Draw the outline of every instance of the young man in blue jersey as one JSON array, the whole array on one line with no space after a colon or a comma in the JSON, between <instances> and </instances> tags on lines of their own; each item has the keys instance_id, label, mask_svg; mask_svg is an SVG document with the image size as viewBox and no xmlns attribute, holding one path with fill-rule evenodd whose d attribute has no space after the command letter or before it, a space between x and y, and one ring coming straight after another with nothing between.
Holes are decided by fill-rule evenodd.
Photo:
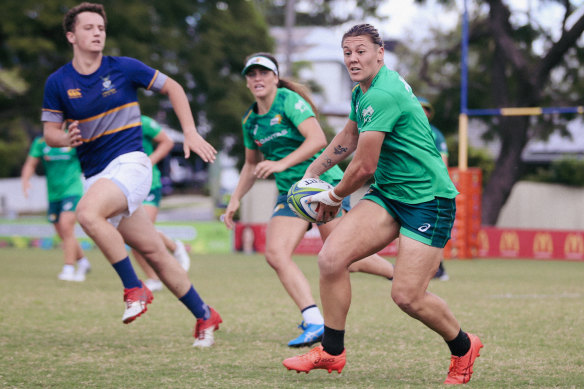
<instances>
[{"instance_id":1,"label":"young man in blue jersey","mask_svg":"<svg viewBox=\"0 0 584 389\"><path fill-rule=\"evenodd\" d=\"M99 4L83 3L67 11L63 21L65 35L73 50L73 60L48 77L45 87L42 116L46 143L53 147L75 147L86 179L85 192L77 207L76 215L85 232L92 238L112 265L123 283L126 308L122 318L124 323L130 323L147 310L147 306L153 299L152 293L138 278L129 259L125 243L139 251L154 269L165 284L196 317L194 347L210 347L214 342L213 333L222 321L218 313L204 302L195 290L185 271L166 249L153 224L141 204L149 192L152 178L152 164L143 150L141 125L137 91L140 87L167 95L180 122L185 137L184 146L185 158L189 157L192 150L206 162L215 161L216 150L198 134L186 94L178 83L166 75L133 58L104 56L107 18L103 6ZM62 130L65 122L68 131Z\"/></svg>"}]
</instances>

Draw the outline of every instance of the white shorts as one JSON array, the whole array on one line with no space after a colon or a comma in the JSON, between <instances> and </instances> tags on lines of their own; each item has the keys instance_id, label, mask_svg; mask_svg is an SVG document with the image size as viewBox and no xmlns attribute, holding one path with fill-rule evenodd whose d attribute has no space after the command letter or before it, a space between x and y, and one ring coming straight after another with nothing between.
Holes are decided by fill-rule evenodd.
<instances>
[{"instance_id":1,"label":"white shorts","mask_svg":"<svg viewBox=\"0 0 584 389\"><path fill-rule=\"evenodd\" d=\"M113 182L122 190L127 200L128 208L121 213L108 219L110 223L117 227L123 217L131 216L140 206L150 191L152 180L152 165L148 156L143 152L131 152L119 156L113 160L99 173L91 177L85 181L85 192L98 180L102 178L110 179Z\"/></svg>"}]
</instances>

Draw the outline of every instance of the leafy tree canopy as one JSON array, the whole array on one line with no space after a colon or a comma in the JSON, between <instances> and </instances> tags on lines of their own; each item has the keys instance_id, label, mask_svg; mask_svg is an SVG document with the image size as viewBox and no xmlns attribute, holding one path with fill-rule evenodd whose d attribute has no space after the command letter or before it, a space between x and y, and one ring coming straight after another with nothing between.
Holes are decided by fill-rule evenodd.
<instances>
[{"instance_id":1,"label":"leafy tree canopy","mask_svg":"<svg viewBox=\"0 0 584 389\"><path fill-rule=\"evenodd\" d=\"M296 13L295 18L295 24L302 26L329 26L342 24L350 20L363 20L370 16L377 16L377 8L383 4L384 0L294 0ZM273 26L285 26L287 0L255 0L255 1L264 14L269 24Z\"/></svg>"},{"instance_id":2,"label":"leafy tree canopy","mask_svg":"<svg viewBox=\"0 0 584 389\"><path fill-rule=\"evenodd\" d=\"M512 12L507 3L500 0L469 1L470 18L469 51L468 61L469 69L468 108L483 108L553 106L582 106L584 102L581 91L584 86L584 75L581 64L584 57L584 41L581 36L584 29L584 15L578 12L577 1L544 0L536 3L538 7L552 8L562 16L556 24L542 23L527 14ZM490 180L486 184L483 197L483 223L494 224L513 186L524 175L525 167L521 154L530 139L546 139L554 130L566 134L565 125L574 115L549 115L536 117L518 116L502 116L480 117L488 129L485 138L496 139L501 145ZM419 69L419 73L408 76L416 90L425 90L436 109L436 125L447 133L456 131L460 102L460 55L461 29L459 24L454 31L436 31L431 43L416 51L402 47L400 53L403 69ZM444 0L440 2L452 5L452 1ZM424 4L425 0L415 0Z\"/></svg>"},{"instance_id":3,"label":"leafy tree canopy","mask_svg":"<svg viewBox=\"0 0 584 389\"><path fill-rule=\"evenodd\" d=\"M203 130L213 128L206 136L217 148L221 148L223 138L237 136L240 132L240 118L250 101L240 72L244 57L252 52L271 50L273 44L269 37L267 24L253 2L244 0L206 1L176 0L158 1L150 0L100 1L105 7L108 17L106 54L134 57L167 74L182 84L191 100L191 105L198 125ZM18 176L32 137L41 133L40 112L45 81L48 76L71 59L72 51L64 36L61 25L64 12L81 2L67 0L20 0L3 3L3 21L0 28L0 147L3 151L0 155L0 176ZM144 94L140 97L143 112L178 128L176 119L164 97L157 95L150 97Z\"/></svg>"}]
</instances>

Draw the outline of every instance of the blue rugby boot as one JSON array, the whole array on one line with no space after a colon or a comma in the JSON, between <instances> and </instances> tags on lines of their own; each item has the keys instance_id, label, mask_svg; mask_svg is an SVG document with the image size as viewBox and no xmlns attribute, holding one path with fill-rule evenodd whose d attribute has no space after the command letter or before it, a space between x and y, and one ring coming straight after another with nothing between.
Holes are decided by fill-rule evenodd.
<instances>
[{"instance_id":1,"label":"blue rugby boot","mask_svg":"<svg viewBox=\"0 0 584 389\"><path fill-rule=\"evenodd\" d=\"M288 343L288 347L306 347L321 341L323 336L324 330L324 324L311 324L302 322L298 327L303 330L302 334Z\"/></svg>"}]
</instances>

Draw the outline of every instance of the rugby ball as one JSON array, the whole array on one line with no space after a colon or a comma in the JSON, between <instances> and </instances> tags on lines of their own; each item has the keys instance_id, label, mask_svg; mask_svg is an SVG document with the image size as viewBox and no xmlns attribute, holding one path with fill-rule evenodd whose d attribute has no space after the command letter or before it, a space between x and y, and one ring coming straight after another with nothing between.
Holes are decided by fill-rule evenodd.
<instances>
[{"instance_id":1,"label":"rugby ball","mask_svg":"<svg viewBox=\"0 0 584 389\"><path fill-rule=\"evenodd\" d=\"M296 215L305 220L312 223L316 222L317 213L316 208L319 203L306 203L307 198L320 192L333 189L333 186L327 182L316 178L306 178L295 183L289 190L287 196L287 202L289 207Z\"/></svg>"}]
</instances>

